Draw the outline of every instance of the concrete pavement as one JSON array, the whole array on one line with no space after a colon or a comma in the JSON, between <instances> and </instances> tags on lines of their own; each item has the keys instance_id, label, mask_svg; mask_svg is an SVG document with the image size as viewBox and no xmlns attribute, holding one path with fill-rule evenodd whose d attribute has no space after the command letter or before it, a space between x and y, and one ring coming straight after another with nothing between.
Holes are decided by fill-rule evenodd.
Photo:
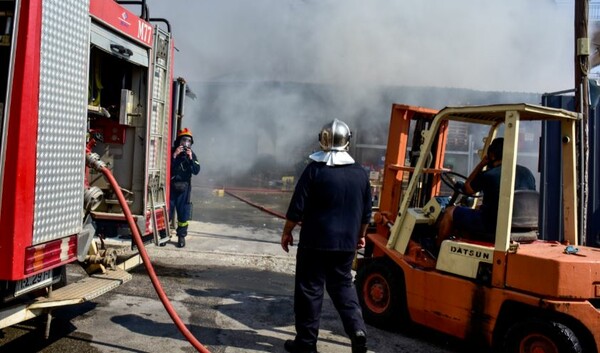
<instances>
[{"instance_id":1,"label":"concrete pavement","mask_svg":"<svg viewBox=\"0 0 600 353\"><path fill-rule=\"evenodd\" d=\"M279 243L283 220L260 211L231 197L221 197L207 189L195 190L195 214L185 248L180 249L175 246L176 238L164 247L148 246L149 255L166 293L181 318L193 334L214 353L283 352L283 341L294 338L293 313L293 283L295 259L295 246L287 255L281 248ZM178 331L160 302L143 267L133 270L133 280L89 303L56 310L50 340L44 341L41 337L43 325L31 322L8 329L7 335L0 339L0 352L27 351L21 349L25 344L34 345L32 352L195 352L193 348ZM442 335L419 329L400 332L391 332L369 327L369 352L387 353L406 352L440 353L467 352L466 348ZM318 347L320 353L350 352L350 342L344 333L338 315L327 297L324 303ZM285 204L285 198L271 205Z\"/></svg>"}]
</instances>

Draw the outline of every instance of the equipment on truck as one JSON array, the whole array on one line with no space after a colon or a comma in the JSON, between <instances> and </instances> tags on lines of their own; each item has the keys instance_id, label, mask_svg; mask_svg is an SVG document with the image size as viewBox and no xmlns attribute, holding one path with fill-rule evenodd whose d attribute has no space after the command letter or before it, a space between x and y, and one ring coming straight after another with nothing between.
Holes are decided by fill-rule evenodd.
<instances>
[{"instance_id":1,"label":"equipment on truck","mask_svg":"<svg viewBox=\"0 0 600 353\"><path fill-rule=\"evenodd\" d=\"M578 114L564 110L525 104L500 105L444 108L437 113L416 107L394 106L391 121L380 206L375 218L377 227L368 234L364 256L357 260L356 285L366 321L375 325L405 324L411 321L462 339L468 339L495 347L504 352L532 352L571 353L600 351L600 252L595 248L578 245L578 210L576 179L576 125L580 120ZM461 196L460 175L454 174L449 161L451 140L445 132L455 130L457 125L467 124L470 130L484 131L485 138L479 156L483 156L494 137L504 137L499 204L494 242L470 240L460 233L442 242L439 250L435 245L437 222L446 206L459 203L475 208L478 201L472 197ZM521 133L524 125L532 126L552 121L560 126L561 146L553 157L562 161L562 205L564 242L544 241L544 235L538 232L538 220L530 217L539 207L538 198L513 191L517 158L537 156L537 140ZM414 132L415 143L409 153L419 159L406 161L409 126L419 126L419 122L427 127ZM452 164L468 159L464 154L461 159L454 158ZM449 186L440 185L440 179ZM520 220L519 228L513 225Z\"/></svg>"},{"instance_id":2,"label":"equipment on truck","mask_svg":"<svg viewBox=\"0 0 600 353\"><path fill-rule=\"evenodd\" d=\"M0 2L0 21L5 29L0 44L0 183L0 297L0 329L45 313L56 307L88 301L132 279L127 269L142 263L134 246L124 210L111 186L97 169L87 167L86 163L100 163L110 171L118 183L145 243L168 242L168 218L169 152L173 131L180 124L179 107L171 114L171 102L174 47L168 22L162 19L149 19L145 1L138 2L143 7L141 17L112 0L93 0L29 1L14 0ZM75 283L66 284L66 264L79 262L90 275ZM183 96L185 81L179 78L174 90ZM155 21L167 23L167 30L150 23Z\"/></svg>"}]
</instances>

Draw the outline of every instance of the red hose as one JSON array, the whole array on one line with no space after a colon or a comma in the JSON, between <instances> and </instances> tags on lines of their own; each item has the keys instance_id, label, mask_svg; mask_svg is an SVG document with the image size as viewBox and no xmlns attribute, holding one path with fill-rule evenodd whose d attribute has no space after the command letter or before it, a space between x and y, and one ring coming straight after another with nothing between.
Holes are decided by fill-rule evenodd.
<instances>
[{"instance_id":1,"label":"red hose","mask_svg":"<svg viewBox=\"0 0 600 353\"><path fill-rule=\"evenodd\" d=\"M263 211L270 214L285 220L286 216L283 214L269 209L263 206L257 204L251 201L231 192L226 189L225 188L224 192L235 198L236 198L246 203Z\"/></svg>"},{"instance_id":2,"label":"red hose","mask_svg":"<svg viewBox=\"0 0 600 353\"><path fill-rule=\"evenodd\" d=\"M118 199L128 223L132 231L133 238L143 260L143 261L155 290L168 313L175 324L180 331L191 344L196 348L198 352L205 353L210 353L210 351L201 344L191 333L179 317L172 306L163 289L154 270L144 246L138 229L130 210L118 184L112 175L112 174L106 167L102 167L100 170L108 180L117 195Z\"/></svg>"},{"instance_id":3,"label":"red hose","mask_svg":"<svg viewBox=\"0 0 600 353\"><path fill-rule=\"evenodd\" d=\"M231 190L235 191L250 192L271 193L291 193L293 190L270 189L263 188L259 188L239 187L225 187L224 185L223 189Z\"/></svg>"}]
</instances>

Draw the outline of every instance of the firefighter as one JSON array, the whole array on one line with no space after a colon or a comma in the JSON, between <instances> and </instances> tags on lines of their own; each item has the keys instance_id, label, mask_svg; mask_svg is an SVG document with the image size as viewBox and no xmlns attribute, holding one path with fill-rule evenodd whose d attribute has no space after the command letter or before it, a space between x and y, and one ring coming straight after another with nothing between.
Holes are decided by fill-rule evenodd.
<instances>
[{"instance_id":1,"label":"firefighter","mask_svg":"<svg viewBox=\"0 0 600 353\"><path fill-rule=\"evenodd\" d=\"M175 209L177 212L177 228L176 232L178 239L177 246L181 248L185 247L185 237L187 236L188 222L191 212L191 205L190 201L191 195L191 177L198 174L201 168L196 156L191 147L194 141L191 130L184 128L179 131L172 150L171 171L170 208L170 217L173 218Z\"/></svg>"},{"instance_id":2,"label":"firefighter","mask_svg":"<svg viewBox=\"0 0 600 353\"><path fill-rule=\"evenodd\" d=\"M286 351L294 353L315 353L324 292L325 287L340 316L346 333L351 339L353 353L366 353L366 328L352 279L351 267L357 248L365 247L365 235L371 215L371 190L367 172L347 153L351 134L349 127L343 122L336 119L323 127L319 136L321 151L314 153L309 157L312 161L304 170L295 188L286 216L286 220L281 238L281 246L287 253L294 240L291 232L297 223L302 222L296 258L296 267L294 305L296 336L294 340L288 340L283 344Z\"/></svg>"}]
</instances>

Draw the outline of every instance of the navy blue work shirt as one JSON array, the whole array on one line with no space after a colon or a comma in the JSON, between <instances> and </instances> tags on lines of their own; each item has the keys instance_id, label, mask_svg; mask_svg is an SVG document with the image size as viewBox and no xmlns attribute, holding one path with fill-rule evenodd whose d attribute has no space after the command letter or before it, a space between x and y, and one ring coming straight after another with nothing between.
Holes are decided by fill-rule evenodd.
<instances>
[{"instance_id":1,"label":"navy blue work shirt","mask_svg":"<svg viewBox=\"0 0 600 353\"><path fill-rule=\"evenodd\" d=\"M171 181L184 181L190 183L192 175L196 175L199 174L201 167L194 152L192 150L192 159L190 160L188 156L183 152L174 158L172 156L171 163ZM177 147L173 147L171 153L172 155Z\"/></svg>"},{"instance_id":2,"label":"navy blue work shirt","mask_svg":"<svg viewBox=\"0 0 600 353\"><path fill-rule=\"evenodd\" d=\"M484 219L487 223L489 228L495 230L498 210L501 175L501 166L497 166L479 174L475 178L471 183L472 190L483 192L483 199L481 209ZM514 190L536 190L535 178L529 169L520 165L516 165Z\"/></svg>"},{"instance_id":3,"label":"navy blue work shirt","mask_svg":"<svg viewBox=\"0 0 600 353\"><path fill-rule=\"evenodd\" d=\"M327 166L325 162L313 162L306 167L297 184L286 215L287 219L294 222L302 222L298 247L318 250L337 251L355 251L360 233L361 225L370 223L372 202L371 197L371 190L367 172L357 163L347 165Z\"/></svg>"}]
</instances>

